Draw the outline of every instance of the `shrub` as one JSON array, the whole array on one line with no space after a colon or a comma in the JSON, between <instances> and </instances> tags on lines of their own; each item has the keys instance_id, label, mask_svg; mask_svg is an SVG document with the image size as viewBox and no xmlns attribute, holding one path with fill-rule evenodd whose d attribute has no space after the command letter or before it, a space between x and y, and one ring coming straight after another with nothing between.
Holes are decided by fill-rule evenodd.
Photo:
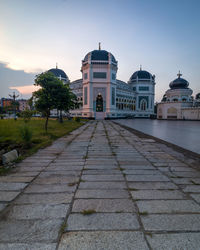
<instances>
[{"instance_id":1,"label":"shrub","mask_svg":"<svg viewBox=\"0 0 200 250\"><path fill-rule=\"evenodd\" d=\"M20 113L20 117L23 118L25 123L28 123L26 122L30 121L31 118L33 114L33 112L27 109L27 110L24 111Z\"/></svg>"},{"instance_id":2,"label":"shrub","mask_svg":"<svg viewBox=\"0 0 200 250\"><path fill-rule=\"evenodd\" d=\"M73 120L77 122L80 122L80 117L73 117Z\"/></svg>"},{"instance_id":3,"label":"shrub","mask_svg":"<svg viewBox=\"0 0 200 250\"><path fill-rule=\"evenodd\" d=\"M30 128L26 125L25 125L21 127L20 128L20 135L23 142L27 148L31 146L32 132Z\"/></svg>"}]
</instances>

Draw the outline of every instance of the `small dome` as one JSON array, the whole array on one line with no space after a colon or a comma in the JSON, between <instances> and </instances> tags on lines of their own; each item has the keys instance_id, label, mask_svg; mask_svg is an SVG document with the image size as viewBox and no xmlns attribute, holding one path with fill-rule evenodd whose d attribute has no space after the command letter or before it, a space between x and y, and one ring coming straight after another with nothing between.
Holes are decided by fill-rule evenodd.
<instances>
[{"instance_id":1,"label":"small dome","mask_svg":"<svg viewBox=\"0 0 200 250\"><path fill-rule=\"evenodd\" d=\"M178 78L177 78L170 83L169 86L171 89L187 89L189 85L189 82L186 80L182 78L181 79L182 74L180 74L180 72L176 75L178 75Z\"/></svg>"},{"instance_id":2,"label":"small dome","mask_svg":"<svg viewBox=\"0 0 200 250\"><path fill-rule=\"evenodd\" d=\"M60 77L66 81L69 81L69 79L65 72L62 70L57 68L53 68L47 71L50 72L54 74L55 76L59 78Z\"/></svg>"},{"instance_id":3,"label":"small dome","mask_svg":"<svg viewBox=\"0 0 200 250\"><path fill-rule=\"evenodd\" d=\"M91 53L91 60L94 61L92 60L97 61L108 61L109 59L109 54L110 54L112 62L116 63L117 62L114 56L110 53L108 51L99 49L100 50L94 50L88 53L87 54L84 59L83 61L88 61L89 56Z\"/></svg>"},{"instance_id":4,"label":"small dome","mask_svg":"<svg viewBox=\"0 0 200 250\"><path fill-rule=\"evenodd\" d=\"M144 70L140 70L135 72L134 72L129 81L130 82L138 80L136 79L141 80L149 80L154 79L154 76L150 75L152 74Z\"/></svg>"}]
</instances>

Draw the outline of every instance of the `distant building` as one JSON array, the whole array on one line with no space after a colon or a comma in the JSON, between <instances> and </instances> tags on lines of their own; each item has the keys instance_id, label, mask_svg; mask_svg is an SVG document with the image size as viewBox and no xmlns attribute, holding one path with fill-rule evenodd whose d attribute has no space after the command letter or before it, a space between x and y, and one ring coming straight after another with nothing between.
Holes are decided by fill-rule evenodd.
<instances>
[{"instance_id":1,"label":"distant building","mask_svg":"<svg viewBox=\"0 0 200 250\"><path fill-rule=\"evenodd\" d=\"M13 100L9 98L1 98L1 107L6 108L6 107L10 107L12 104L12 102Z\"/></svg>"},{"instance_id":2,"label":"distant building","mask_svg":"<svg viewBox=\"0 0 200 250\"><path fill-rule=\"evenodd\" d=\"M28 109L29 111L30 107L28 103L28 100L24 99L18 99L17 101L19 104L19 110L20 112L24 111Z\"/></svg>"},{"instance_id":3,"label":"distant building","mask_svg":"<svg viewBox=\"0 0 200 250\"><path fill-rule=\"evenodd\" d=\"M79 109L70 111L71 115L97 119L128 117L145 117L147 118L154 114L155 79L155 76L148 72L141 69L132 75L127 83L117 79L118 63L115 58L110 52L103 50L102 51L99 45L99 50L94 50L86 54L86 55L82 61L81 73L82 71L82 78L74 81L70 83L70 87L77 97L80 104ZM65 73L58 68L49 70L62 80L69 82L69 79Z\"/></svg>"},{"instance_id":4,"label":"distant building","mask_svg":"<svg viewBox=\"0 0 200 250\"><path fill-rule=\"evenodd\" d=\"M193 93L192 89L189 88L189 82L181 77L180 71L177 75L178 77L169 84L170 89L167 90L164 95L160 103L158 103L157 108L157 118L160 119L179 119L196 120L200 120L200 107L198 107L197 102L196 100L193 100L192 93Z\"/></svg>"}]
</instances>

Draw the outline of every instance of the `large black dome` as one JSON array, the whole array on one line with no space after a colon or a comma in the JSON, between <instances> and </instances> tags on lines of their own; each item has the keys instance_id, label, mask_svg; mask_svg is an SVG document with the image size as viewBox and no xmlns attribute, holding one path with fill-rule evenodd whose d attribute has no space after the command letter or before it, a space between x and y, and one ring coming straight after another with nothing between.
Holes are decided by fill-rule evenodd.
<instances>
[{"instance_id":1,"label":"large black dome","mask_svg":"<svg viewBox=\"0 0 200 250\"><path fill-rule=\"evenodd\" d=\"M67 80L66 81L70 80L68 78L68 77L64 71L60 69L56 68L51 68L53 69L48 70L48 72L52 72L55 76L59 78L60 77Z\"/></svg>"},{"instance_id":2,"label":"large black dome","mask_svg":"<svg viewBox=\"0 0 200 250\"><path fill-rule=\"evenodd\" d=\"M138 79L138 80L142 79L149 80L153 78L153 76L151 75L152 74L144 70L138 70L140 71L136 71L135 74L134 72L129 81L132 82L130 81L134 81Z\"/></svg>"},{"instance_id":3,"label":"large black dome","mask_svg":"<svg viewBox=\"0 0 200 250\"><path fill-rule=\"evenodd\" d=\"M190 83L186 80L180 77L181 75L179 72L178 77L179 78L177 78L170 83L169 86L171 89L184 89L188 88L189 84Z\"/></svg>"},{"instance_id":4,"label":"large black dome","mask_svg":"<svg viewBox=\"0 0 200 250\"><path fill-rule=\"evenodd\" d=\"M91 60L94 61L92 60L97 61L108 61L109 59L109 52L105 50L94 50L88 53L87 54L84 59L83 61L87 61L89 57L89 54L91 54ZM116 60L114 56L110 53L112 60L112 61L116 63Z\"/></svg>"}]
</instances>

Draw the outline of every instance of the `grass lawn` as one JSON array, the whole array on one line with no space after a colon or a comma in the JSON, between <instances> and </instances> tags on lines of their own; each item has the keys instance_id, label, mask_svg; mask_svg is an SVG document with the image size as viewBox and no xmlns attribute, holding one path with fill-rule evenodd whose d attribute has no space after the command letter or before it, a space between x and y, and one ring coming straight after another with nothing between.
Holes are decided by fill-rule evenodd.
<instances>
[{"instance_id":1,"label":"grass lawn","mask_svg":"<svg viewBox=\"0 0 200 250\"><path fill-rule=\"evenodd\" d=\"M40 148L48 145L54 140L69 133L75 129L83 125L86 121L77 122L72 120L70 121L65 119L63 123L59 123L56 119L49 119L48 131L49 132L45 133L44 126L45 120L41 118L33 118L26 124L32 132L32 136L30 148L26 148L22 139L20 135L20 129L25 124L23 119L18 119L15 121L12 119L6 119L0 120L0 150L4 149L8 151L16 148L21 155L20 159L21 159L35 152Z\"/></svg>"}]
</instances>

